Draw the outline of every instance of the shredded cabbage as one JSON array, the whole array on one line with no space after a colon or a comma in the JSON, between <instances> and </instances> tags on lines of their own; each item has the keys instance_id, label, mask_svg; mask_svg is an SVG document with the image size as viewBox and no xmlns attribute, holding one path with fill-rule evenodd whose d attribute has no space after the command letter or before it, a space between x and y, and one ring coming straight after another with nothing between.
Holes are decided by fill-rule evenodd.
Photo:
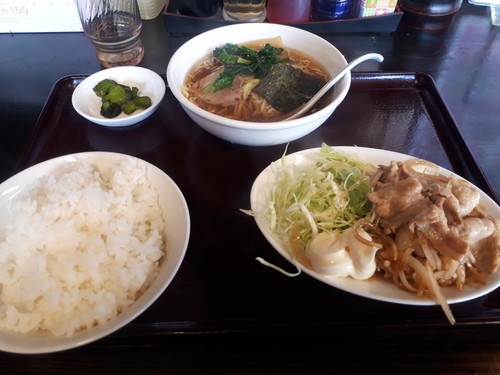
<instances>
[{"instance_id":1,"label":"shredded cabbage","mask_svg":"<svg viewBox=\"0 0 500 375\"><path fill-rule=\"evenodd\" d=\"M367 193L372 190L368 173L376 170L375 166L357 161L346 156L324 143L318 152L304 155L312 163L286 164L286 158L282 157L280 166L276 172L276 181L272 189L269 207L265 211L270 228L281 241L288 244L298 243L299 250L304 251L307 244L315 234L325 231L342 231L352 226L357 220L370 218L372 211L372 206L367 197Z\"/></svg>"}]
</instances>

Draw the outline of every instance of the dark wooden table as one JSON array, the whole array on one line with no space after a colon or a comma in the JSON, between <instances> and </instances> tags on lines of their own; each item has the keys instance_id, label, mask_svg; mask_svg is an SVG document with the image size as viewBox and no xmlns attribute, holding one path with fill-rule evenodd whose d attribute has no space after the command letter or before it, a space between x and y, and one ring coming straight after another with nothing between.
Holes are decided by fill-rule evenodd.
<instances>
[{"instance_id":1,"label":"dark wooden table","mask_svg":"<svg viewBox=\"0 0 500 375\"><path fill-rule=\"evenodd\" d=\"M347 310L357 317L350 319L348 312L340 322L300 322L293 328L285 316L282 323L261 321L243 326L229 318L212 325L199 321L191 326L185 321L162 321L160 311L152 309L134 323L114 334L83 347L59 353L36 355L0 353L0 373L107 373L151 374L155 373L256 374L276 373L299 374L313 373L484 374L500 372L500 306L498 300L488 300L487 313L481 317L467 316L467 310L458 308L462 320L455 326L449 326L436 309L435 318L422 320L413 318L416 310L366 302L356 296L341 296L352 304ZM491 26L488 8L464 4L447 29L437 31L419 30L401 27L394 33L336 33L323 35L351 60L364 53L377 52L384 55L385 61L379 65L369 61L356 71L422 72L432 77L462 137L489 184L494 198L500 197L500 177L498 171L500 156L499 92L500 88L500 28ZM100 69L89 41L81 33L60 33L56 34L0 34L0 181L7 179L19 168L22 154L53 87L62 77L94 73ZM147 55L141 65L160 73L165 73L170 56L190 35L168 35L161 17L144 23L143 36ZM317 287L321 293L337 293L311 280L291 281L298 287ZM210 139L209 144L213 146L238 152L238 148ZM196 237L188 250L196 261L197 246L204 247ZM178 293L175 300L196 305L197 301L190 301L191 295ZM277 280L276 288L289 283L272 275ZM193 208L194 220L200 219L199 213ZM243 250L251 252L252 240ZM193 234L197 233L199 223L195 221ZM234 311L241 315L243 309L234 307ZM358 312L355 307L359 306L367 311ZM179 285L188 279L180 278ZM390 315L398 311L397 318ZM31 161L24 156L23 162ZM191 199L193 205L199 200Z\"/></svg>"}]
</instances>

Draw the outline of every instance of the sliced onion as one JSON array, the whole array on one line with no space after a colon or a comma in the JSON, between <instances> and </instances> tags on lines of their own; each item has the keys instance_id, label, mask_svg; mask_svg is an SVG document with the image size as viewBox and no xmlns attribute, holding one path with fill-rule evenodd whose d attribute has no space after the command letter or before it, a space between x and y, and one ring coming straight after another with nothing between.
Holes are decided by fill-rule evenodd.
<instances>
[{"instance_id":1,"label":"sliced onion","mask_svg":"<svg viewBox=\"0 0 500 375\"><path fill-rule=\"evenodd\" d=\"M425 266L419 261L410 255L406 260L411 267L419 274L423 281L426 285L428 289L433 295L441 306L444 313L451 324L455 324L455 320L452 313L450 308L435 278L429 265L427 263Z\"/></svg>"},{"instance_id":2,"label":"sliced onion","mask_svg":"<svg viewBox=\"0 0 500 375\"><path fill-rule=\"evenodd\" d=\"M407 280L405 272L402 269L399 273L399 279L400 279L403 286L407 289L412 292L416 292L417 291Z\"/></svg>"}]
</instances>

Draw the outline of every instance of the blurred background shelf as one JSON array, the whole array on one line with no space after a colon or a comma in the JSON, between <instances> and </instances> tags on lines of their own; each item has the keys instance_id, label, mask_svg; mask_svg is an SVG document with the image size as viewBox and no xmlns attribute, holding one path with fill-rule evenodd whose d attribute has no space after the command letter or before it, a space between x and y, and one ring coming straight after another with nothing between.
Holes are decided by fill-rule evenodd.
<instances>
[{"instance_id":1,"label":"blurred background shelf","mask_svg":"<svg viewBox=\"0 0 500 375\"><path fill-rule=\"evenodd\" d=\"M404 13L397 7L395 12L383 15L359 18L353 18L330 21L315 21L299 23L286 23L288 24L315 33L390 33L395 31ZM237 22L223 20L220 10L210 17L203 17L187 15L179 13L179 0L167 1L164 11L161 14L167 31L172 34L191 34L198 33L218 27L229 25Z\"/></svg>"}]
</instances>

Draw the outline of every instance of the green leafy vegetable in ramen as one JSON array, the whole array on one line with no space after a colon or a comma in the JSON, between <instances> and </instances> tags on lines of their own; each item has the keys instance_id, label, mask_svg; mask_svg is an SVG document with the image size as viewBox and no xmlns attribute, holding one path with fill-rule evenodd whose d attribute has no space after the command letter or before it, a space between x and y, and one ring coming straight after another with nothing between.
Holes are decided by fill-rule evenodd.
<instances>
[{"instance_id":1,"label":"green leafy vegetable in ramen","mask_svg":"<svg viewBox=\"0 0 500 375\"><path fill-rule=\"evenodd\" d=\"M123 112L128 115L132 114L136 110L149 108L152 104L151 99L147 96L138 96L139 91L137 87L131 87L119 84L116 81L108 79L104 79L97 84L93 89L96 95L101 98L101 106L100 113L103 117L110 118L116 117Z\"/></svg>"},{"instance_id":2,"label":"green leafy vegetable in ramen","mask_svg":"<svg viewBox=\"0 0 500 375\"><path fill-rule=\"evenodd\" d=\"M261 78L265 77L273 65L284 62L288 62L289 58L280 58L279 55L283 52L283 48L275 47L268 43L261 50L257 51L244 46L240 47L234 44L226 43L224 46L215 48L213 52L214 57L218 59L224 66L224 70L214 82L203 91L206 92L214 92L226 88L231 87L235 76L238 75L254 75L255 78Z\"/></svg>"}]
</instances>

